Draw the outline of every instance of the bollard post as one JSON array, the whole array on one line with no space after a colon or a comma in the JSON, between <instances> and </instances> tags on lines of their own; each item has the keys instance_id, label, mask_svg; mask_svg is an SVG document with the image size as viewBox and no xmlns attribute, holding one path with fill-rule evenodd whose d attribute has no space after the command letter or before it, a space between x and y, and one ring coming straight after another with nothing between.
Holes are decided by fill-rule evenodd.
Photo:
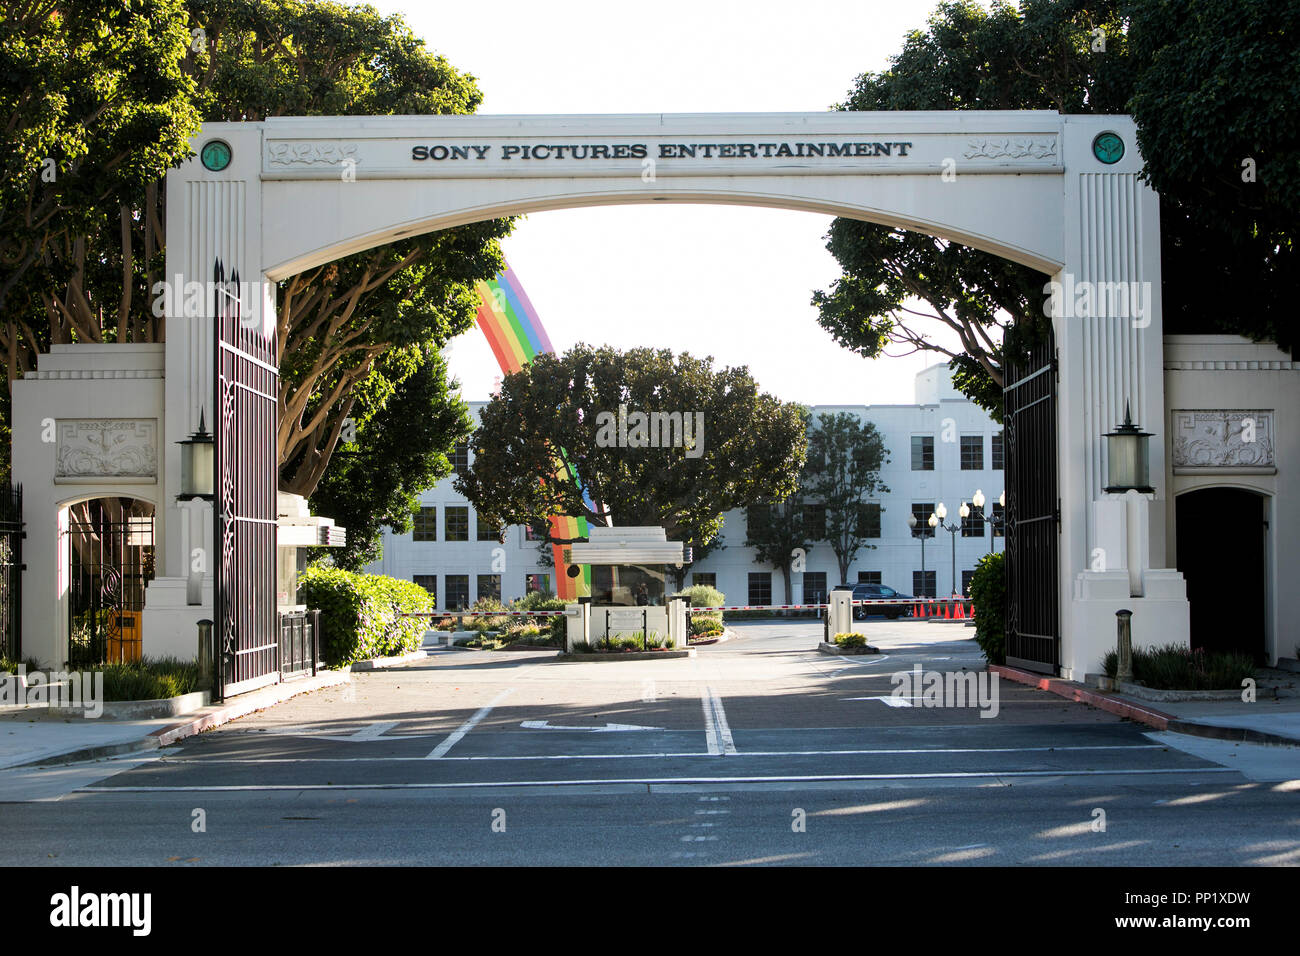
<instances>
[{"instance_id":1,"label":"bollard post","mask_svg":"<svg viewBox=\"0 0 1300 956\"><path fill-rule=\"evenodd\" d=\"M1116 683L1127 682L1131 683L1133 679L1132 669L1131 610L1121 609L1116 612L1117 622L1117 653L1118 661L1116 675Z\"/></svg>"},{"instance_id":2,"label":"bollard post","mask_svg":"<svg viewBox=\"0 0 1300 956\"><path fill-rule=\"evenodd\" d=\"M214 691L212 634L214 621L208 619L202 619L197 622L198 634L197 659L199 674L198 686L200 690Z\"/></svg>"}]
</instances>

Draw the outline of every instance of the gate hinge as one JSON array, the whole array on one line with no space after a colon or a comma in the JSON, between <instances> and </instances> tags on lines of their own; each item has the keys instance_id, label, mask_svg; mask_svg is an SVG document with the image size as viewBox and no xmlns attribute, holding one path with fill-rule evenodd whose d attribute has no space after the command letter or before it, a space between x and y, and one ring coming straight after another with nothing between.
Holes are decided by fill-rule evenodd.
<instances>
[{"instance_id":1,"label":"gate hinge","mask_svg":"<svg viewBox=\"0 0 1300 956\"><path fill-rule=\"evenodd\" d=\"M1058 534L1061 532L1061 500L1059 497L1057 505L1054 513Z\"/></svg>"},{"instance_id":2,"label":"gate hinge","mask_svg":"<svg viewBox=\"0 0 1300 956\"><path fill-rule=\"evenodd\" d=\"M1053 355L1051 361L1051 365L1053 372L1055 381L1059 384L1059 370L1060 366L1059 359L1059 348L1053 350Z\"/></svg>"}]
</instances>

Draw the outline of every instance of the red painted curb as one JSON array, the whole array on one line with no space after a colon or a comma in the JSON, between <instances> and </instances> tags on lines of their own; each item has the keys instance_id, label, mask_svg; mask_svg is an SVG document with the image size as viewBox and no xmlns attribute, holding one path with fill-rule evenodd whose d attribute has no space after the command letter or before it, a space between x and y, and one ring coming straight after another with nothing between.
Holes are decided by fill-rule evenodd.
<instances>
[{"instance_id":1,"label":"red painted curb","mask_svg":"<svg viewBox=\"0 0 1300 956\"><path fill-rule=\"evenodd\" d=\"M1093 706L1119 716L1143 723L1161 731L1167 730L1170 722L1179 720L1176 716L1142 706L1104 692L1091 690L1076 683L1058 678L1052 678L1003 665L990 665L989 670L1005 678L1049 692L1065 698Z\"/></svg>"}]
</instances>

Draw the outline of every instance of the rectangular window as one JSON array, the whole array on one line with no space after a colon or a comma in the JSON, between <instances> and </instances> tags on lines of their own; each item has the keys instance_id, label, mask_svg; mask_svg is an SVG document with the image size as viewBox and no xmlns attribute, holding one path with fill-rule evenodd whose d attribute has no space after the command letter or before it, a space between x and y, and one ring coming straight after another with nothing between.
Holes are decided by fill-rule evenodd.
<instances>
[{"instance_id":1,"label":"rectangular window","mask_svg":"<svg viewBox=\"0 0 1300 956\"><path fill-rule=\"evenodd\" d=\"M528 524L524 526L524 541L541 541L545 539L548 530L546 522L538 522L536 523Z\"/></svg>"},{"instance_id":2,"label":"rectangular window","mask_svg":"<svg viewBox=\"0 0 1300 956\"><path fill-rule=\"evenodd\" d=\"M961 435L960 440L960 470L983 470L983 435Z\"/></svg>"},{"instance_id":3,"label":"rectangular window","mask_svg":"<svg viewBox=\"0 0 1300 956\"><path fill-rule=\"evenodd\" d=\"M749 572L748 577L748 605L771 606L771 584L772 574L768 572Z\"/></svg>"},{"instance_id":4,"label":"rectangular window","mask_svg":"<svg viewBox=\"0 0 1300 956\"><path fill-rule=\"evenodd\" d=\"M859 538L881 538L881 530L882 506L878 503L862 503L859 507L858 517L857 534Z\"/></svg>"},{"instance_id":5,"label":"rectangular window","mask_svg":"<svg viewBox=\"0 0 1300 956\"><path fill-rule=\"evenodd\" d=\"M502 529L483 520L476 513L475 517L476 531L476 540L481 542L486 541L500 542L502 534Z\"/></svg>"},{"instance_id":6,"label":"rectangular window","mask_svg":"<svg viewBox=\"0 0 1300 956\"><path fill-rule=\"evenodd\" d=\"M934 470L934 439L932 435L914 435L911 439L911 470L919 470L930 471Z\"/></svg>"},{"instance_id":7,"label":"rectangular window","mask_svg":"<svg viewBox=\"0 0 1300 956\"><path fill-rule=\"evenodd\" d=\"M437 507L421 507L413 514L413 541L437 541Z\"/></svg>"},{"instance_id":8,"label":"rectangular window","mask_svg":"<svg viewBox=\"0 0 1300 956\"><path fill-rule=\"evenodd\" d=\"M525 594L539 593L549 595L553 593L550 586L550 574L527 574L525 580Z\"/></svg>"},{"instance_id":9,"label":"rectangular window","mask_svg":"<svg viewBox=\"0 0 1300 956\"><path fill-rule=\"evenodd\" d=\"M469 508L464 506L447 506L445 510L445 540L449 542L469 540Z\"/></svg>"},{"instance_id":10,"label":"rectangular window","mask_svg":"<svg viewBox=\"0 0 1300 956\"><path fill-rule=\"evenodd\" d=\"M428 592L432 599L436 608L437 604L437 575L420 575L418 574L413 576L414 583L422 587Z\"/></svg>"},{"instance_id":11,"label":"rectangular window","mask_svg":"<svg viewBox=\"0 0 1300 956\"><path fill-rule=\"evenodd\" d=\"M928 522L930 515L934 512L935 506L934 502L922 503L912 502L911 507L912 515L916 518L917 524L912 536L921 537L919 536L934 537L936 529L930 528Z\"/></svg>"},{"instance_id":12,"label":"rectangular window","mask_svg":"<svg viewBox=\"0 0 1300 956\"><path fill-rule=\"evenodd\" d=\"M983 509L969 504L970 515L961 521L961 533L963 537L983 537L985 533Z\"/></svg>"},{"instance_id":13,"label":"rectangular window","mask_svg":"<svg viewBox=\"0 0 1300 956\"><path fill-rule=\"evenodd\" d=\"M962 593L965 597L970 595L970 584L974 574L974 570L964 570L961 572L962 586Z\"/></svg>"},{"instance_id":14,"label":"rectangular window","mask_svg":"<svg viewBox=\"0 0 1300 956\"><path fill-rule=\"evenodd\" d=\"M692 572L692 584L694 585L711 587L716 589L717 585L716 577L716 573Z\"/></svg>"},{"instance_id":15,"label":"rectangular window","mask_svg":"<svg viewBox=\"0 0 1300 956\"><path fill-rule=\"evenodd\" d=\"M914 570L912 574L912 585L913 595L917 597L935 597L936 581L936 571L928 570L924 572Z\"/></svg>"},{"instance_id":16,"label":"rectangular window","mask_svg":"<svg viewBox=\"0 0 1300 956\"><path fill-rule=\"evenodd\" d=\"M995 470L1002 470L1004 467L1003 431L998 431L992 435L991 442L991 468Z\"/></svg>"},{"instance_id":17,"label":"rectangular window","mask_svg":"<svg viewBox=\"0 0 1300 956\"><path fill-rule=\"evenodd\" d=\"M993 532L993 537L1002 537L1004 534L1004 525L1005 517L1003 505L995 502L992 506Z\"/></svg>"},{"instance_id":18,"label":"rectangular window","mask_svg":"<svg viewBox=\"0 0 1300 956\"><path fill-rule=\"evenodd\" d=\"M858 583L875 584L882 584L882 572L878 571L859 571L857 575Z\"/></svg>"},{"instance_id":19,"label":"rectangular window","mask_svg":"<svg viewBox=\"0 0 1300 956\"><path fill-rule=\"evenodd\" d=\"M501 600L501 574L478 574L477 579L477 599L489 598L497 601Z\"/></svg>"},{"instance_id":20,"label":"rectangular window","mask_svg":"<svg viewBox=\"0 0 1300 956\"><path fill-rule=\"evenodd\" d=\"M451 458L451 462L454 474L459 475L464 475L468 470L468 440L457 442L454 446Z\"/></svg>"},{"instance_id":21,"label":"rectangular window","mask_svg":"<svg viewBox=\"0 0 1300 956\"><path fill-rule=\"evenodd\" d=\"M445 575L446 599L446 610L463 610L469 606L469 577L465 574Z\"/></svg>"},{"instance_id":22,"label":"rectangular window","mask_svg":"<svg viewBox=\"0 0 1300 956\"><path fill-rule=\"evenodd\" d=\"M813 541L824 540L826 535L826 509L824 504L805 504L804 509L804 521L808 538Z\"/></svg>"},{"instance_id":23,"label":"rectangular window","mask_svg":"<svg viewBox=\"0 0 1300 956\"><path fill-rule=\"evenodd\" d=\"M825 572L805 572L803 576L803 603L808 604L817 604L826 603L827 597L827 577Z\"/></svg>"}]
</instances>

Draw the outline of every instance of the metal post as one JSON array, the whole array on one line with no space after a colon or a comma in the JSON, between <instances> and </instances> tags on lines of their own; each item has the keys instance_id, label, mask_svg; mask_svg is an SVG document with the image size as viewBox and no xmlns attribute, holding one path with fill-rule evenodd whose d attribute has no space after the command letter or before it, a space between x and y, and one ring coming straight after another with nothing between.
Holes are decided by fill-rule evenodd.
<instances>
[{"instance_id":1,"label":"metal post","mask_svg":"<svg viewBox=\"0 0 1300 956\"><path fill-rule=\"evenodd\" d=\"M926 581L925 575L926 571L925 562L925 551L926 535L924 525L920 535L921 545L921 571L922 575L921 582L921 589L925 589Z\"/></svg>"},{"instance_id":2,"label":"metal post","mask_svg":"<svg viewBox=\"0 0 1300 956\"><path fill-rule=\"evenodd\" d=\"M198 685L201 690L215 691L213 677L213 647L212 643L213 621L208 619L203 619L197 622L198 632L197 660L199 672L199 681Z\"/></svg>"},{"instance_id":3,"label":"metal post","mask_svg":"<svg viewBox=\"0 0 1300 956\"><path fill-rule=\"evenodd\" d=\"M1121 609L1116 612L1117 622L1117 652L1118 660L1116 676L1116 683L1131 682L1133 681L1132 666L1131 621L1132 614L1131 610Z\"/></svg>"},{"instance_id":4,"label":"metal post","mask_svg":"<svg viewBox=\"0 0 1300 956\"><path fill-rule=\"evenodd\" d=\"M643 636L643 651L648 651L648 613L644 608L642 613L643 619L643 626L642 630Z\"/></svg>"},{"instance_id":5,"label":"metal post","mask_svg":"<svg viewBox=\"0 0 1300 956\"><path fill-rule=\"evenodd\" d=\"M955 568L955 545L956 533L959 529L958 525L948 529L952 540L952 595L958 594L957 583Z\"/></svg>"}]
</instances>

